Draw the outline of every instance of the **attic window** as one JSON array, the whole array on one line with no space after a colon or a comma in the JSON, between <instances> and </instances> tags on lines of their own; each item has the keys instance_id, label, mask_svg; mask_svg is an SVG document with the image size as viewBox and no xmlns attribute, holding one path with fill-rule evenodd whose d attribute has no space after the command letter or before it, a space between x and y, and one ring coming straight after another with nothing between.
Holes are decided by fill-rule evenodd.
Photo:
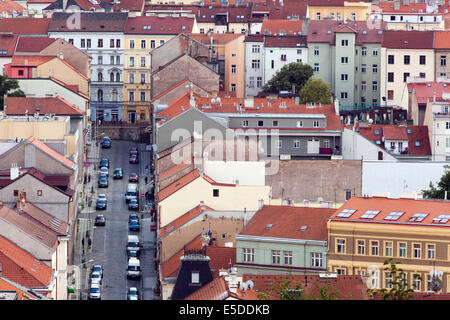
<instances>
[{"instance_id":1,"label":"attic window","mask_svg":"<svg viewBox=\"0 0 450 320\"><path fill-rule=\"evenodd\" d=\"M415 213L413 216L412 215L408 221L420 222L429 214L427 213Z\"/></svg>"},{"instance_id":2,"label":"attic window","mask_svg":"<svg viewBox=\"0 0 450 320\"><path fill-rule=\"evenodd\" d=\"M213 197L219 197L219 189L213 189Z\"/></svg>"},{"instance_id":3,"label":"attic window","mask_svg":"<svg viewBox=\"0 0 450 320\"><path fill-rule=\"evenodd\" d=\"M395 221L399 219L404 213L405 212L398 212L395 211L391 212L383 219L387 220L391 220Z\"/></svg>"},{"instance_id":4,"label":"attic window","mask_svg":"<svg viewBox=\"0 0 450 320\"><path fill-rule=\"evenodd\" d=\"M360 218L368 219L372 219L373 218L381 211L378 210L367 210Z\"/></svg>"},{"instance_id":5,"label":"attic window","mask_svg":"<svg viewBox=\"0 0 450 320\"><path fill-rule=\"evenodd\" d=\"M198 284L200 283L199 278L199 272L197 271L193 271L191 274L191 284Z\"/></svg>"},{"instance_id":6,"label":"attic window","mask_svg":"<svg viewBox=\"0 0 450 320\"><path fill-rule=\"evenodd\" d=\"M302 231L303 231L307 230L307 226L301 226L299 230Z\"/></svg>"},{"instance_id":7,"label":"attic window","mask_svg":"<svg viewBox=\"0 0 450 320\"><path fill-rule=\"evenodd\" d=\"M380 131L377 129L374 130L374 135L378 136L379 134L380 136Z\"/></svg>"},{"instance_id":8,"label":"attic window","mask_svg":"<svg viewBox=\"0 0 450 320\"><path fill-rule=\"evenodd\" d=\"M267 224L265 228L267 229L271 229L273 225L274 224L268 224L268 226Z\"/></svg>"},{"instance_id":9,"label":"attic window","mask_svg":"<svg viewBox=\"0 0 450 320\"><path fill-rule=\"evenodd\" d=\"M409 128L407 128L407 134L412 134L412 130Z\"/></svg>"},{"instance_id":10,"label":"attic window","mask_svg":"<svg viewBox=\"0 0 450 320\"><path fill-rule=\"evenodd\" d=\"M450 218L450 215L440 214L442 215L440 215L436 218L434 218L432 222L435 223L443 223L441 224L447 223Z\"/></svg>"},{"instance_id":11,"label":"attic window","mask_svg":"<svg viewBox=\"0 0 450 320\"><path fill-rule=\"evenodd\" d=\"M420 147L421 145L420 141L415 141L415 145L416 147Z\"/></svg>"},{"instance_id":12,"label":"attic window","mask_svg":"<svg viewBox=\"0 0 450 320\"><path fill-rule=\"evenodd\" d=\"M341 211L337 216L338 217L344 217L346 218L351 216L356 210L354 209L345 209Z\"/></svg>"}]
</instances>

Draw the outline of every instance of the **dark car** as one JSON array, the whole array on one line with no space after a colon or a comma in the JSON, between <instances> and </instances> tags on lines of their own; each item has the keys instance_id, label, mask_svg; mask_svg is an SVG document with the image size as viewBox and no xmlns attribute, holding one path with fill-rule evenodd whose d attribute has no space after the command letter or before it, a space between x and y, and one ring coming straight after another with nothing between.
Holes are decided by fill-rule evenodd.
<instances>
[{"instance_id":1,"label":"dark car","mask_svg":"<svg viewBox=\"0 0 450 320\"><path fill-rule=\"evenodd\" d=\"M131 199L128 205L128 209L131 210L137 210L135 211L139 210L139 203L137 199L133 198L134 199Z\"/></svg>"},{"instance_id":2,"label":"dark car","mask_svg":"<svg viewBox=\"0 0 450 320\"><path fill-rule=\"evenodd\" d=\"M97 199L96 204L96 210L106 210L107 208L107 201L103 199Z\"/></svg>"},{"instance_id":3,"label":"dark car","mask_svg":"<svg viewBox=\"0 0 450 320\"><path fill-rule=\"evenodd\" d=\"M113 173L113 178L116 179L122 179L123 177L123 173L122 168L116 168Z\"/></svg>"},{"instance_id":4,"label":"dark car","mask_svg":"<svg viewBox=\"0 0 450 320\"><path fill-rule=\"evenodd\" d=\"M107 188L108 186L108 178L106 176L102 175L99 178L98 183L98 187L101 188Z\"/></svg>"},{"instance_id":5,"label":"dark car","mask_svg":"<svg viewBox=\"0 0 450 320\"><path fill-rule=\"evenodd\" d=\"M105 136L104 138L103 136L102 145L101 144L102 148L106 149L107 148L111 148L111 139L109 137Z\"/></svg>"},{"instance_id":6,"label":"dark car","mask_svg":"<svg viewBox=\"0 0 450 320\"><path fill-rule=\"evenodd\" d=\"M129 182L136 182L136 184L139 180L139 177L137 173L131 173L129 176Z\"/></svg>"},{"instance_id":7,"label":"dark car","mask_svg":"<svg viewBox=\"0 0 450 320\"><path fill-rule=\"evenodd\" d=\"M107 158L102 158L100 161L99 166L100 168L103 167L109 168L109 159Z\"/></svg>"},{"instance_id":8,"label":"dark car","mask_svg":"<svg viewBox=\"0 0 450 320\"><path fill-rule=\"evenodd\" d=\"M106 219L104 215L97 215L95 219L95 221L94 225L97 226L105 226L106 220Z\"/></svg>"},{"instance_id":9,"label":"dark car","mask_svg":"<svg viewBox=\"0 0 450 320\"><path fill-rule=\"evenodd\" d=\"M131 231L139 231L140 229L140 225L138 220L130 220L128 224L130 232Z\"/></svg>"},{"instance_id":10,"label":"dark car","mask_svg":"<svg viewBox=\"0 0 450 320\"><path fill-rule=\"evenodd\" d=\"M129 221L134 220L138 220L139 222L139 217L137 213L130 213L129 217Z\"/></svg>"},{"instance_id":11,"label":"dark car","mask_svg":"<svg viewBox=\"0 0 450 320\"><path fill-rule=\"evenodd\" d=\"M130 147L130 155L135 154L138 156L139 155L139 151L136 147L132 147L131 149Z\"/></svg>"},{"instance_id":12,"label":"dark car","mask_svg":"<svg viewBox=\"0 0 450 320\"><path fill-rule=\"evenodd\" d=\"M130 155L129 162L129 163L134 164L138 164L139 162L139 157L138 159L137 155L133 154L134 155Z\"/></svg>"},{"instance_id":13,"label":"dark car","mask_svg":"<svg viewBox=\"0 0 450 320\"><path fill-rule=\"evenodd\" d=\"M128 258L133 257L134 257L138 258L139 256L139 251L135 250L128 250L127 252Z\"/></svg>"}]
</instances>

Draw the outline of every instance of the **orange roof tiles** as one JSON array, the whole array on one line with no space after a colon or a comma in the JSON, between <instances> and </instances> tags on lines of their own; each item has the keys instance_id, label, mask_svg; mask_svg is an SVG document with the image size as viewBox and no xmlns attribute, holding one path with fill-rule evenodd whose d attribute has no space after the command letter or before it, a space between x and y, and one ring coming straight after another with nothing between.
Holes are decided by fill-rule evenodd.
<instances>
[{"instance_id":1,"label":"orange roof tiles","mask_svg":"<svg viewBox=\"0 0 450 320\"><path fill-rule=\"evenodd\" d=\"M445 30L447 31L434 31L434 48L437 49L450 49L450 30Z\"/></svg>"},{"instance_id":2,"label":"orange roof tiles","mask_svg":"<svg viewBox=\"0 0 450 320\"><path fill-rule=\"evenodd\" d=\"M239 234L242 235L279 238L300 239L327 241L328 237L327 227L326 225L329 218L335 211L335 209L323 208L296 207L290 206L273 206L265 205L262 209L256 212L252 218ZM306 227L303 231L301 227Z\"/></svg>"},{"instance_id":3,"label":"orange roof tiles","mask_svg":"<svg viewBox=\"0 0 450 320\"><path fill-rule=\"evenodd\" d=\"M399 126L395 125L385 125L387 126L383 126L383 136L384 136L386 140L408 140L408 136L407 134L406 127Z\"/></svg>"},{"instance_id":4,"label":"orange roof tiles","mask_svg":"<svg viewBox=\"0 0 450 320\"><path fill-rule=\"evenodd\" d=\"M3 56L9 56L9 57L13 56L16 44L19 38L17 35L9 34L11 33L8 33L4 34L0 34L0 50L2 51L6 51L6 54L1 55Z\"/></svg>"},{"instance_id":5,"label":"orange roof tiles","mask_svg":"<svg viewBox=\"0 0 450 320\"><path fill-rule=\"evenodd\" d=\"M413 93L416 97L417 103L425 103L425 104L429 101L433 101L436 95L436 101L444 101L443 94L450 92L450 83L446 82L422 82L420 83L407 83L408 91Z\"/></svg>"},{"instance_id":6,"label":"orange roof tiles","mask_svg":"<svg viewBox=\"0 0 450 320\"><path fill-rule=\"evenodd\" d=\"M216 45L225 44L234 40L244 35L240 34L233 34L229 33L225 34L212 33L209 37L207 34L187 33L188 36L193 39L201 43L209 45L211 44L211 38L213 41L212 45Z\"/></svg>"},{"instance_id":7,"label":"orange roof tiles","mask_svg":"<svg viewBox=\"0 0 450 320\"><path fill-rule=\"evenodd\" d=\"M164 188L158 192L157 197L158 197L158 201L162 201L195 180L200 177L200 172L196 169L193 170L174 182Z\"/></svg>"},{"instance_id":8,"label":"orange roof tiles","mask_svg":"<svg viewBox=\"0 0 450 320\"><path fill-rule=\"evenodd\" d=\"M27 287L39 287L51 285L53 274L53 269L40 261L24 250L2 236L0 236L0 263L2 267L2 276Z\"/></svg>"},{"instance_id":9,"label":"orange roof tiles","mask_svg":"<svg viewBox=\"0 0 450 320\"><path fill-rule=\"evenodd\" d=\"M3 0L1 1L0 2L0 12L4 14L8 14L10 15L14 12L20 13L25 10L27 9L15 1L9 0Z\"/></svg>"},{"instance_id":10,"label":"orange roof tiles","mask_svg":"<svg viewBox=\"0 0 450 320\"><path fill-rule=\"evenodd\" d=\"M181 170L192 165L191 159L189 159L168 169L160 173L159 172L158 179L160 181L161 181L171 176Z\"/></svg>"},{"instance_id":11,"label":"orange roof tiles","mask_svg":"<svg viewBox=\"0 0 450 320\"><path fill-rule=\"evenodd\" d=\"M195 19L186 17L176 17L166 16L162 17L154 16L140 16L136 17L128 18L125 28L124 33L127 34L146 34L161 35L163 34L176 35L187 32L192 32L193 27Z\"/></svg>"},{"instance_id":12,"label":"orange roof tiles","mask_svg":"<svg viewBox=\"0 0 450 320\"><path fill-rule=\"evenodd\" d=\"M6 97L5 100L5 110L4 110L7 115L25 115L27 110L29 115L31 115L35 113L46 114L52 113L56 115L81 116L83 115L83 111L78 108L67 101L60 97L45 97L41 98L29 97Z\"/></svg>"},{"instance_id":13,"label":"orange roof tiles","mask_svg":"<svg viewBox=\"0 0 450 320\"><path fill-rule=\"evenodd\" d=\"M3 277L0 277L0 292L4 291L9 292L16 292L17 295L16 300L38 300L39 298L34 295L30 294L26 291L24 291L29 289L25 287L19 288L20 284L14 282L10 280Z\"/></svg>"},{"instance_id":14,"label":"orange roof tiles","mask_svg":"<svg viewBox=\"0 0 450 320\"><path fill-rule=\"evenodd\" d=\"M11 32L14 34L23 34L27 35L38 34L47 35L49 26L52 19L50 18L27 18L20 17L16 18L6 18L0 19L0 32Z\"/></svg>"},{"instance_id":15,"label":"orange roof tiles","mask_svg":"<svg viewBox=\"0 0 450 320\"><path fill-rule=\"evenodd\" d=\"M450 227L450 219L437 221L439 215L450 215L450 201L429 200L419 199L421 200L407 199L397 199L381 197L352 197L341 206L330 218L330 220L348 221L366 223L376 222L379 223L393 223L414 226L414 225L421 226L427 225L433 227ZM385 219L391 212L404 212L397 220ZM380 211L374 218L368 218L362 217L367 210ZM352 210L357 210L348 217L342 217L338 215L345 209ZM417 213L425 213L426 215L423 220L411 219Z\"/></svg>"},{"instance_id":16,"label":"orange roof tiles","mask_svg":"<svg viewBox=\"0 0 450 320\"><path fill-rule=\"evenodd\" d=\"M176 253L172 256L164 261L160 264L161 278L176 278L180 263L180 259L184 253L183 248ZM197 249L202 249L202 238L200 234L184 246L186 250Z\"/></svg>"},{"instance_id":17,"label":"orange roof tiles","mask_svg":"<svg viewBox=\"0 0 450 320\"><path fill-rule=\"evenodd\" d=\"M224 300L230 296L230 293L228 289L228 286L224 278L225 277L219 277L214 279L210 282L188 296L183 300Z\"/></svg>"},{"instance_id":18,"label":"orange roof tiles","mask_svg":"<svg viewBox=\"0 0 450 320\"><path fill-rule=\"evenodd\" d=\"M270 19L263 21L261 28L261 33L264 34L281 35L279 34L291 35L295 35L299 34L302 30L302 20L298 20L276 19Z\"/></svg>"},{"instance_id":19,"label":"orange roof tiles","mask_svg":"<svg viewBox=\"0 0 450 320\"><path fill-rule=\"evenodd\" d=\"M35 55L37 56L13 56L11 63L12 66L23 66L36 67L40 65L56 58L56 56L39 56Z\"/></svg>"},{"instance_id":20,"label":"orange roof tiles","mask_svg":"<svg viewBox=\"0 0 450 320\"><path fill-rule=\"evenodd\" d=\"M26 139L28 141L46 153L66 166L72 169L74 169L75 165L75 163L58 152L44 144L43 142L38 139L34 137L30 137Z\"/></svg>"},{"instance_id":21,"label":"orange roof tiles","mask_svg":"<svg viewBox=\"0 0 450 320\"><path fill-rule=\"evenodd\" d=\"M404 49L408 50L415 49L433 49L433 45L434 37L433 31L422 31L410 30L406 31L402 30L384 30L382 38L382 48L399 49Z\"/></svg>"},{"instance_id":22,"label":"orange roof tiles","mask_svg":"<svg viewBox=\"0 0 450 320\"><path fill-rule=\"evenodd\" d=\"M394 2L380 2L376 5L372 5L372 11L376 11L380 10L384 13L397 13L406 14L410 13L412 14L427 13L426 8L427 4L425 3L415 3L411 2L407 5L402 4L404 3L398 2L399 6L397 10L395 7Z\"/></svg>"},{"instance_id":23,"label":"orange roof tiles","mask_svg":"<svg viewBox=\"0 0 450 320\"><path fill-rule=\"evenodd\" d=\"M46 37L28 37L24 36L26 37L20 37L16 48L16 52L40 52L51 44L57 40L58 39Z\"/></svg>"}]
</instances>

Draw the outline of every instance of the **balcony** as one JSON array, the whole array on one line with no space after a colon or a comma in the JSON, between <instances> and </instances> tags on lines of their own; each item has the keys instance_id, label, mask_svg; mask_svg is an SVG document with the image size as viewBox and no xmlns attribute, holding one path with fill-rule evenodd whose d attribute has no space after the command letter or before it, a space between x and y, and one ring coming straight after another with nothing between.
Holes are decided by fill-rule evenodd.
<instances>
[{"instance_id":1,"label":"balcony","mask_svg":"<svg viewBox=\"0 0 450 320\"><path fill-rule=\"evenodd\" d=\"M330 155L334 152L332 152L332 148L319 148L319 154L324 155Z\"/></svg>"}]
</instances>

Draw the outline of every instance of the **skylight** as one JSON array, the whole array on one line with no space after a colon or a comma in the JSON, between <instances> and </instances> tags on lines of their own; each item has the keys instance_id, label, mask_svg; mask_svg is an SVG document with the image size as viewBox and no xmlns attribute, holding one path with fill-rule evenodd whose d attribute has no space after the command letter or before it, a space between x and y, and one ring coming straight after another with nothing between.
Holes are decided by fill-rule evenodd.
<instances>
[{"instance_id":1,"label":"skylight","mask_svg":"<svg viewBox=\"0 0 450 320\"><path fill-rule=\"evenodd\" d=\"M411 128L407 128L407 134L412 134L412 132Z\"/></svg>"},{"instance_id":2,"label":"skylight","mask_svg":"<svg viewBox=\"0 0 450 320\"><path fill-rule=\"evenodd\" d=\"M420 222L424 220L424 218L429 214L427 213L415 213L414 215L410 217L409 221L411 221Z\"/></svg>"},{"instance_id":3,"label":"skylight","mask_svg":"<svg viewBox=\"0 0 450 320\"><path fill-rule=\"evenodd\" d=\"M380 135L380 131L377 129L374 130L374 135L378 135L376 136Z\"/></svg>"},{"instance_id":4,"label":"skylight","mask_svg":"<svg viewBox=\"0 0 450 320\"><path fill-rule=\"evenodd\" d=\"M395 211L391 212L383 219L388 220L392 220L394 221L399 219L404 213L405 212L398 212Z\"/></svg>"},{"instance_id":5,"label":"skylight","mask_svg":"<svg viewBox=\"0 0 450 320\"><path fill-rule=\"evenodd\" d=\"M338 217L349 217L357 210L353 209L345 209L341 211L337 216Z\"/></svg>"},{"instance_id":6,"label":"skylight","mask_svg":"<svg viewBox=\"0 0 450 320\"><path fill-rule=\"evenodd\" d=\"M371 219L375 217L380 211L376 210L368 210L359 218L370 219Z\"/></svg>"},{"instance_id":7,"label":"skylight","mask_svg":"<svg viewBox=\"0 0 450 320\"><path fill-rule=\"evenodd\" d=\"M436 218L433 219L433 223L447 223L450 218L450 215L442 214L440 215Z\"/></svg>"}]
</instances>

